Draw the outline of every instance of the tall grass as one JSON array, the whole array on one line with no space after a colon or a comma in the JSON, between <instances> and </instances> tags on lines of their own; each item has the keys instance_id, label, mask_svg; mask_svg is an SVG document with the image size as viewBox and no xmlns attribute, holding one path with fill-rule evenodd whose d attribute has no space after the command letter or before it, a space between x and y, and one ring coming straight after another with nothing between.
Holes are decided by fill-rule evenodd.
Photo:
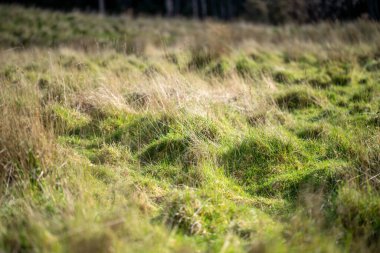
<instances>
[{"instance_id":1,"label":"tall grass","mask_svg":"<svg viewBox=\"0 0 380 253\"><path fill-rule=\"evenodd\" d=\"M10 84L3 80L2 87L0 93L2 122L0 126L1 131L0 144L2 148L1 153L1 160L0 162L2 170L0 179L8 185L16 178L24 179L30 176L37 178L43 176L43 168L47 168L54 153L53 137L48 129L43 126L41 110L37 93L34 87L27 84L22 80L16 84Z\"/></svg>"}]
</instances>

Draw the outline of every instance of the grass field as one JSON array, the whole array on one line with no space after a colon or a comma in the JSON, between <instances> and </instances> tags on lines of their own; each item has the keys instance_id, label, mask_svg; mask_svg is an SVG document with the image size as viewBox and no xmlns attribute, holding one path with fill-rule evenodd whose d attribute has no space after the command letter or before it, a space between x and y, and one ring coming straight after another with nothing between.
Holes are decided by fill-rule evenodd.
<instances>
[{"instance_id":1,"label":"grass field","mask_svg":"<svg viewBox=\"0 0 380 253\"><path fill-rule=\"evenodd\" d=\"M60 13L0 5L0 252L318 252L380 252L380 24L364 21L302 25L265 26L238 22L233 23L201 22L179 19L108 17L76 13Z\"/></svg>"}]
</instances>

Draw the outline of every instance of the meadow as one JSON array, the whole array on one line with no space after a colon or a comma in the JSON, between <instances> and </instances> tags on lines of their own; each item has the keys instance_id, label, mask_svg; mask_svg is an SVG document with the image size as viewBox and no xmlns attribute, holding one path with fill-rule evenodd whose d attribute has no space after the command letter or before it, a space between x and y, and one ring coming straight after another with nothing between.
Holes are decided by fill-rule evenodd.
<instances>
[{"instance_id":1,"label":"meadow","mask_svg":"<svg viewBox=\"0 0 380 253\"><path fill-rule=\"evenodd\" d=\"M291 24L276 26L238 22L194 21L185 19L137 18L77 13L62 13L0 4L0 252L300 252L380 252L380 24L364 20L343 23Z\"/></svg>"}]
</instances>

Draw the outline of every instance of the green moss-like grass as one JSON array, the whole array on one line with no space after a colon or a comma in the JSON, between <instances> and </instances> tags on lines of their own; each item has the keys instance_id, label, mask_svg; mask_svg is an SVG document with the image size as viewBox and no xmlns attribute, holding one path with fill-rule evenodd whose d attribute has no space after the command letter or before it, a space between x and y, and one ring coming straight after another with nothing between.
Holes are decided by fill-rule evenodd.
<instances>
[{"instance_id":1,"label":"green moss-like grass","mask_svg":"<svg viewBox=\"0 0 380 253\"><path fill-rule=\"evenodd\" d=\"M279 107L286 110L292 111L294 110L320 106L321 98L314 92L313 91L306 88L303 89L299 88L293 88L277 96L275 100Z\"/></svg>"},{"instance_id":2,"label":"green moss-like grass","mask_svg":"<svg viewBox=\"0 0 380 253\"><path fill-rule=\"evenodd\" d=\"M48 120L53 122L55 131L61 133L77 134L81 132L81 129L85 128L91 122L91 118L89 116L78 111L67 107L62 106L58 104L53 104L47 110L47 116Z\"/></svg>"},{"instance_id":3,"label":"green moss-like grass","mask_svg":"<svg viewBox=\"0 0 380 253\"><path fill-rule=\"evenodd\" d=\"M178 136L174 135L168 135L148 145L139 155L140 162L147 163L167 162L171 163L180 161L182 162L186 162L186 158L185 156L191 144L191 140L187 137Z\"/></svg>"}]
</instances>

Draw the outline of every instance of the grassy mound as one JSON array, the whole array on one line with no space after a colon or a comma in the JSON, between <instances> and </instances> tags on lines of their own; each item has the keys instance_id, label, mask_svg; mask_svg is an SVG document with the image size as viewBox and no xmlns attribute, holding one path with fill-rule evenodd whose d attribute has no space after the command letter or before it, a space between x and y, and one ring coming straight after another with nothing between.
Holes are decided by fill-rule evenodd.
<instances>
[{"instance_id":1,"label":"grassy mound","mask_svg":"<svg viewBox=\"0 0 380 253\"><path fill-rule=\"evenodd\" d=\"M115 118L110 118L100 123L101 127L101 130L106 132L108 136L107 141L109 143L119 143L123 145L127 145L131 150L138 150L150 143L169 133L171 126L174 122L174 118L166 115L157 116L151 115L139 115L135 116Z\"/></svg>"},{"instance_id":2,"label":"grassy mound","mask_svg":"<svg viewBox=\"0 0 380 253\"><path fill-rule=\"evenodd\" d=\"M258 182L270 174L277 173L273 170L273 166L295 160L297 158L294 154L294 148L291 143L278 136L274 136L261 132L257 132L246 138L240 143L231 147L222 157L222 162L227 168L228 173L239 179L240 182L249 184L253 182Z\"/></svg>"},{"instance_id":3,"label":"grassy mound","mask_svg":"<svg viewBox=\"0 0 380 253\"><path fill-rule=\"evenodd\" d=\"M322 105L321 104L321 98L314 92L313 91L306 88L303 89L299 88L295 88L287 91L282 94L278 95L275 100L277 104L278 104L280 108L292 111L293 110L308 108L318 106Z\"/></svg>"},{"instance_id":4,"label":"grassy mound","mask_svg":"<svg viewBox=\"0 0 380 253\"><path fill-rule=\"evenodd\" d=\"M177 161L186 162L186 155L191 143L190 139L188 137L176 136L168 135L154 142L149 145L139 154L139 158L143 163L160 162L168 162L172 163Z\"/></svg>"}]
</instances>

